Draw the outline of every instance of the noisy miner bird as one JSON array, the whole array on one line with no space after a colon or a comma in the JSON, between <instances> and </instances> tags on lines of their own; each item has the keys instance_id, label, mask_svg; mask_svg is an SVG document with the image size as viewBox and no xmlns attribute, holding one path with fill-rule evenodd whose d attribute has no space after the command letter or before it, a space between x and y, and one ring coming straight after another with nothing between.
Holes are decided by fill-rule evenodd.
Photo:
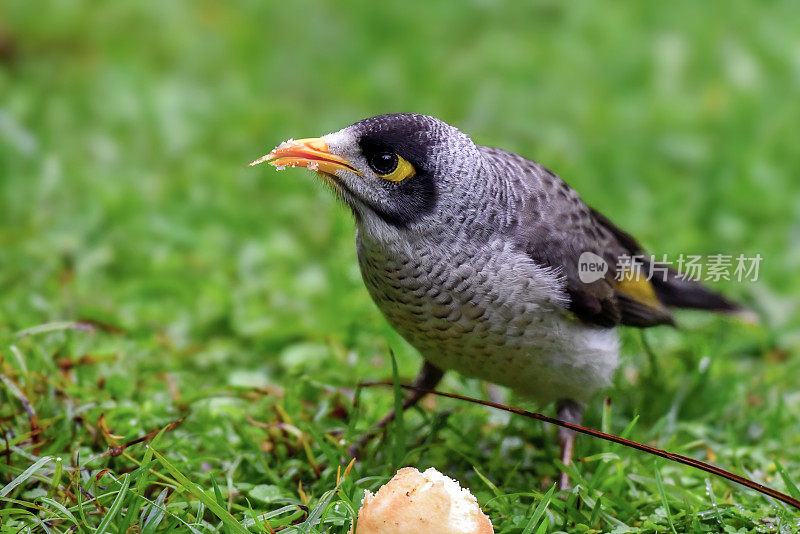
<instances>
[{"instance_id":1,"label":"noisy miner bird","mask_svg":"<svg viewBox=\"0 0 800 534\"><path fill-rule=\"evenodd\" d=\"M288 166L301 166L317 172L355 215L358 262L369 293L390 324L423 355L424 363L414 385L432 389L448 369L505 386L544 405L556 401L559 418L580 424L584 405L596 391L609 385L619 362L618 326L645 327L674 324L668 307L737 312L740 306L665 267L663 276L648 277L649 266L637 241L598 212L587 206L573 189L546 167L509 151L478 145L456 128L428 115L405 113L372 117L320 138L289 140L250 165L267 161L280 170ZM574 433L559 429L562 462L567 466L571 461ZM416 403L422 395L414 391L405 399L404 409ZM382 427L394 418L391 412L377 426Z\"/></svg>"}]
</instances>

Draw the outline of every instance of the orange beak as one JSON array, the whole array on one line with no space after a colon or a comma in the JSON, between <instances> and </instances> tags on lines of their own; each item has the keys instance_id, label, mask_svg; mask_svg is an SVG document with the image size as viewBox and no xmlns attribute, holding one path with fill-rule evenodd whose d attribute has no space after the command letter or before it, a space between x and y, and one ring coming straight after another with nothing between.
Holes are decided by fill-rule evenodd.
<instances>
[{"instance_id":1,"label":"orange beak","mask_svg":"<svg viewBox=\"0 0 800 534\"><path fill-rule=\"evenodd\" d=\"M283 143L266 155L252 162L250 167L266 161L281 171L287 166L294 167L305 167L313 171L334 175L337 170L346 170L354 173L363 176L347 159L330 153L326 142L321 138L308 138L297 140L290 140Z\"/></svg>"}]
</instances>

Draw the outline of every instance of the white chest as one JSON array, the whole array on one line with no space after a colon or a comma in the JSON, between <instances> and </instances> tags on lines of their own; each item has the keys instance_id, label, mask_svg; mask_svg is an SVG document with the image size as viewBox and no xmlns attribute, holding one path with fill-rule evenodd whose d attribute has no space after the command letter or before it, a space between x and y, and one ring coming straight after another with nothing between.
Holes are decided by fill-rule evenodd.
<instances>
[{"instance_id":1,"label":"white chest","mask_svg":"<svg viewBox=\"0 0 800 534\"><path fill-rule=\"evenodd\" d=\"M617 365L618 343L614 330L586 326L568 317L561 304L562 292L560 279L550 271L535 265L529 259L498 242L478 246L467 244L449 247L423 242L416 246L398 245L389 249L358 239L359 263L367 289L389 323L430 361L442 369L454 369L464 374L507 386L543 402L563 397L583 400L597 389L607 386Z\"/></svg>"}]
</instances>

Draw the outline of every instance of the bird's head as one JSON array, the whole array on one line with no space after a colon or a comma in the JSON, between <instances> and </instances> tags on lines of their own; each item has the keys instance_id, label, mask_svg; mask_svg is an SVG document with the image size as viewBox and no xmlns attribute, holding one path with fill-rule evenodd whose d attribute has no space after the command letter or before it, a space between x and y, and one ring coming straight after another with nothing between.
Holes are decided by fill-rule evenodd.
<instances>
[{"instance_id":1,"label":"bird's head","mask_svg":"<svg viewBox=\"0 0 800 534\"><path fill-rule=\"evenodd\" d=\"M277 168L301 166L317 172L352 209L361 226L369 228L385 227L403 230L435 226L442 221L443 216L456 212L465 205L471 183L479 172L482 162L480 153L472 141L457 129L433 117L418 114L404 113L377 116L360 121L339 131L322 137L287 141L250 165L266 161Z\"/></svg>"}]
</instances>

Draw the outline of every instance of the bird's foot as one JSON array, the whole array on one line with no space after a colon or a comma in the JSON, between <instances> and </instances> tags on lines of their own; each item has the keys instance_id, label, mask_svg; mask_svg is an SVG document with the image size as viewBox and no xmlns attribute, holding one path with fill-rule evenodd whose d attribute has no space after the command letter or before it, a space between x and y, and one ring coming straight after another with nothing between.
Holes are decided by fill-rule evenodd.
<instances>
[{"instance_id":1,"label":"bird's foot","mask_svg":"<svg viewBox=\"0 0 800 534\"><path fill-rule=\"evenodd\" d=\"M583 416L583 407L575 401L569 400L560 400L557 404L557 417L563 421L577 425L581 424ZM566 467L570 466L572 462L576 432L563 427L559 427L558 432L558 436L561 453L560 455L561 463ZM559 478L558 489L566 491L572 490L572 486L569 480L569 476L566 471L562 471Z\"/></svg>"}]
</instances>

